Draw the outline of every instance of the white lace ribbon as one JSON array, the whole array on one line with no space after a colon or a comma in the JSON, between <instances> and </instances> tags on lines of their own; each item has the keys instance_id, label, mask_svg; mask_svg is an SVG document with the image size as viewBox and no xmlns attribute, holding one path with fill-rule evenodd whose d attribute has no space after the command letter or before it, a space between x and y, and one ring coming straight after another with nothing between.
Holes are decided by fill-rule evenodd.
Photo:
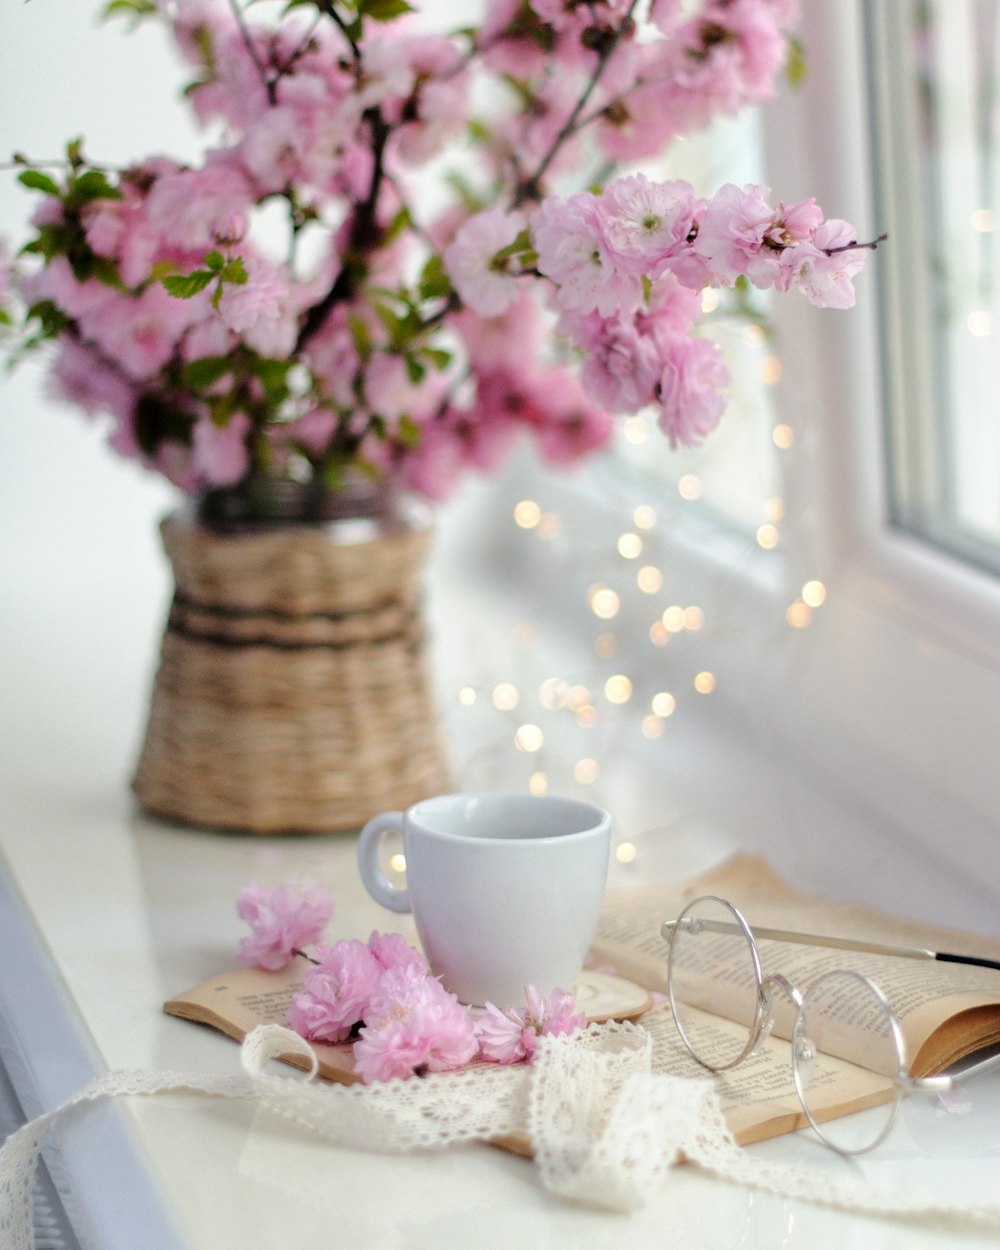
<instances>
[{"instance_id":1,"label":"white lace ribbon","mask_svg":"<svg viewBox=\"0 0 1000 1250\"><path fill-rule=\"evenodd\" d=\"M490 1067L386 1084L343 1086L315 1083L316 1057L303 1038L278 1025L262 1025L249 1034L242 1047L243 1075L229 1077L177 1072L119 1071L97 1078L66 1103L17 1130L0 1149L0 1246L10 1250L31 1250L33 1189L39 1157L51 1124L94 1103L108 1098L192 1091L212 1096L252 1100L345 1148L400 1153L514 1136L530 1142L543 1186L567 1200L622 1212L634 1210L662 1190L675 1163L687 1159L719 1177L784 1195L847 1209L896 1214L943 1214L969 1222L1000 1226L1000 1203L955 1207L918 1194L878 1188L861 1178L763 1162L738 1147L726 1126L712 1082L655 1075L651 1072L651 1038L639 1025L611 1023L568 1037L542 1037L533 1066ZM269 1060L294 1052L311 1064L306 1078L278 1076L264 1070Z\"/></svg>"}]
</instances>

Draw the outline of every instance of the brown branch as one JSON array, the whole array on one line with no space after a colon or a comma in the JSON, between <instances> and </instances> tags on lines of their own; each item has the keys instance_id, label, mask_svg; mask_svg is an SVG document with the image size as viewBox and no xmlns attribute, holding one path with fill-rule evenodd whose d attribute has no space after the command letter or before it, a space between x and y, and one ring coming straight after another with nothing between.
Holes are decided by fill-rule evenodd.
<instances>
[{"instance_id":1,"label":"brown branch","mask_svg":"<svg viewBox=\"0 0 1000 1250\"><path fill-rule=\"evenodd\" d=\"M355 210L348 236L344 263L333 284L322 299L308 310L299 333L294 351L297 355L322 327L333 308L340 303L349 301L357 291L367 272L364 257L377 246L382 238L383 231L377 220L378 201L385 175L384 165L385 147L392 128L384 119L379 108L374 106L365 111L364 117L371 129L374 164L371 181L366 199Z\"/></svg>"},{"instance_id":2,"label":"brown branch","mask_svg":"<svg viewBox=\"0 0 1000 1250\"><path fill-rule=\"evenodd\" d=\"M884 233L873 240L866 242L851 241L851 243L831 248L822 249L826 255L830 256L847 251L867 249L875 251L880 244L888 239L888 234Z\"/></svg>"},{"instance_id":3,"label":"brown branch","mask_svg":"<svg viewBox=\"0 0 1000 1250\"><path fill-rule=\"evenodd\" d=\"M254 44L251 33L245 21L243 12L240 8L238 0L229 0L230 6L244 45L256 69L267 94L269 104L273 106L276 102L276 80L268 74L267 69Z\"/></svg>"}]
</instances>

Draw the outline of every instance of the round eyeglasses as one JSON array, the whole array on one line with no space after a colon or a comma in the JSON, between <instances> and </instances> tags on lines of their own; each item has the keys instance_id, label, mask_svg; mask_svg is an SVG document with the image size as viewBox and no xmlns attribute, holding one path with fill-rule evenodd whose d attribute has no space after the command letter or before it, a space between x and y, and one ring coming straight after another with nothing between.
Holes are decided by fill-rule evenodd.
<instances>
[{"instance_id":1,"label":"round eyeglasses","mask_svg":"<svg viewBox=\"0 0 1000 1250\"><path fill-rule=\"evenodd\" d=\"M666 922L661 929L668 942L668 994L676 1026L686 1050L703 1066L717 1073L735 1067L756 1050L771 1031L775 990L783 992L796 1010L789 1034L794 1084L805 1116L824 1143L842 1154L862 1154L882 1142L894 1124L902 1098L913 1093L935 1094L949 1090L965 1075L916 1078L909 1076L904 1035L886 997L872 980L852 970L824 972L803 993L780 973L764 974L753 930L737 908L717 895L694 899L675 921ZM760 935L819 945L854 946L859 944L767 929ZM864 1117L843 1114L830 1090L844 1087L849 1080L852 1106L871 1108ZM903 948L868 948L898 954L916 954Z\"/></svg>"}]
</instances>

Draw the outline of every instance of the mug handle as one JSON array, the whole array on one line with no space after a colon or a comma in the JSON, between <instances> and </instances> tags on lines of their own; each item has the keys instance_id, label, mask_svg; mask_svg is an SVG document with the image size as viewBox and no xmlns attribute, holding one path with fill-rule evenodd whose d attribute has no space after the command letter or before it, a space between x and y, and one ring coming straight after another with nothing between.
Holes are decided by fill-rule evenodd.
<instances>
[{"instance_id":1,"label":"mug handle","mask_svg":"<svg viewBox=\"0 0 1000 1250\"><path fill-rule=\"evenodd\" d=\"M382 837L389 832L402 833L404 814L396 810L377 815L367 822L360 834L358 846L358 867L363 884L374 899L389 910L399 913L407 913L411 911L409 891L405 887L400 889L389 883L381 867L379 853Z\"/></svg>"}]
</instances>

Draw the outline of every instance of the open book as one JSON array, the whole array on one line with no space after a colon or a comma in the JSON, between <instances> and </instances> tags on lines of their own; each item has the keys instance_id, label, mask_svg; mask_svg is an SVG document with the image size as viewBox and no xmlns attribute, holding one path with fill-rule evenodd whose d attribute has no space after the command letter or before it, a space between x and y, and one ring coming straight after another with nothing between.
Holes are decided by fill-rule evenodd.
<instances>
[{"instance_id":1,"label":"open book","mask_svg":"<svg viewBox=\"0 0 1000 1250\"><path fill-rule=\"evenodd\" d=\"M738 856L694 880L672 887L636 888L609 894L592 951L591 965L574 989L590 1019L639 1018L654 1038L654 1069L665 1073L703 1078L708 1074L683 1048L666 1002L667 946L659 931L663 921L675 918L691 898L712 893L731 900L752 924L1000 958L1000 942L890 918L881 912L807 896L791 888L761 859ZM913 1075L934 1074L975 1051L1000 1043L1000 971L762 940L758 942L765 974L779 971L802 989L826 970L848 968L870 976L887 996L902 1026ZM728 1126L743 1145L801 1127L806 1123L794 1088L788 1034L791 1011L777 1015L776 1036L735 1069L715 1076ZM283 1020L307 965L298 960L281 973L245 968L221 975L165 1002L166 1012L210 1025L239 1040L258 1023ZM846 1063L834 1066L815 1102L821 1117L844 1115L890 1098L893 1086L883 1078ZM316 1046L321 1074L335 1081L355 1081L350 1046Z\"/></svg>"}]
</instances>

